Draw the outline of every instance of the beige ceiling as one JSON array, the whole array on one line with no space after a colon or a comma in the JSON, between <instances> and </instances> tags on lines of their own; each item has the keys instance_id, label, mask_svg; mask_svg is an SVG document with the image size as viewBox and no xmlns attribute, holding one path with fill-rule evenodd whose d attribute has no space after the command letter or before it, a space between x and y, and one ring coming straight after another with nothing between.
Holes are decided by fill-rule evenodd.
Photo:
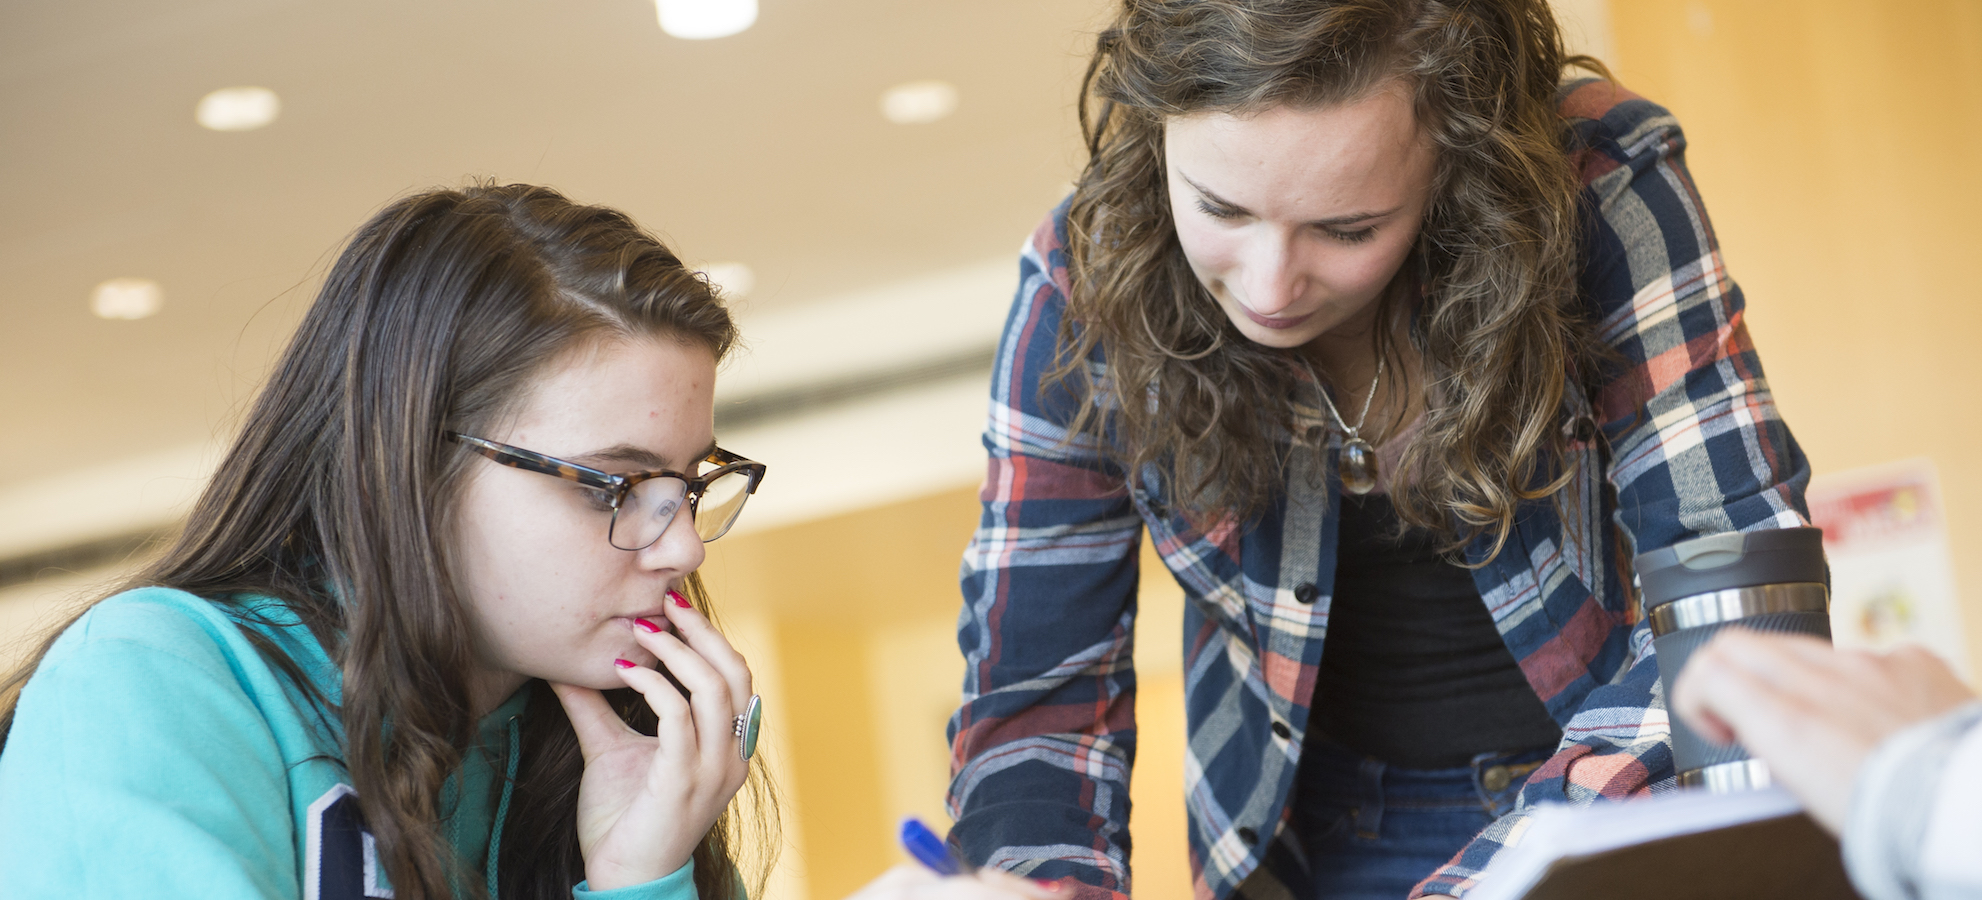
<instances>
[{"instance_id":1,"label":"beige ceiling","mask_svg":"<svg viewBox=\"0 0 1982 900\"><path fill-rule=\"evenodd\" d=\"M649 0L428 0L392 2L12 0L0 19L0 469L0 486L214 437L253 388L343 235L393 195L476 176L552 184L580 199L620 206L663 235L690 261L741 260L755 269L757 287L745 303L757 311L788 309L1009 254L1064 189L1079 159L1071 99L1101 0L762 0L758 25L736 37L693 43L662 35ZM210 89L260 84L281 94L281 118L262 131L218 134L193 123L194 103ZM956 84L962 100L955 115L932 125L893 125L878 115L879 93L896 83L936 77ZM168 293L162 313L136 322L97 320L86 307L92 285L120 275L156 278Z\"/></svg>"}]
</instances>

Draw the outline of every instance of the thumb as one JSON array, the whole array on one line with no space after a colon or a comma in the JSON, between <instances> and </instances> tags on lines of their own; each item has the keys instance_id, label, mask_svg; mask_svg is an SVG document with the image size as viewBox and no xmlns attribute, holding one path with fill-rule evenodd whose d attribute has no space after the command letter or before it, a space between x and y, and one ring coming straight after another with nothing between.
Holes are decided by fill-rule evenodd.
<instances>
[{"instance_id":1,"label":"thumb","mask_svg":"<svg viewBox=\"0 0 1982 900\"><path fill-rule=\"evenodd\" d=\"M572 725L580 745L582 756L587 762L606 750L618 739L631 731L598 690L553 682L550 685Z\"/></svg>"}]
</instances>

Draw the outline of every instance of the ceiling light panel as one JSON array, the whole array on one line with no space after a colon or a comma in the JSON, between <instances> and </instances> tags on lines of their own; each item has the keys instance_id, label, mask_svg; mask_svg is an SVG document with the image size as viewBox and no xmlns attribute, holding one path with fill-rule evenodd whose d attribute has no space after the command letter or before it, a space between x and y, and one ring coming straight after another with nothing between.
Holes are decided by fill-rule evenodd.
<instances>
[{"instance_id":1,"label":"ceiling light panel","mask_svg":"<svg viewBox=\"0 0 1982 900\"><path fill-rule=\"evenodd\" d=\"M740 262L719 262L705 266L700 270L722 296L729 299L737 299L747 296L755 285L754 273L750 267Z\"/></svg>"},{"instance_id":2,"label":"ceiling light panel","mask_svg":"<svg viewBox=\"0 0 1982 900\"><path fill-rule=\"evenodd\" d=\"M162 286L156 281L144 278L125 277L111 279L98 284L92 292L90 304L92 312L100 318L115 320L133 320L146 318L158 312L163 304Z\"/></svg>"},{"instance_id":3,"label":"ceiling light panel","mask_svg":"<svg viewBox=\"0 0 1982 900\"><path fill-rule=\"evenodd\" d=\"M756 21L758 14L758 0L656 0L659 23L664 32L676 38L699 40L727 37L745 31Z\"/></svg>"},{"instance_id":4,"label":"ceiling light panel","mask_svg":"<svg viewBox=\"0 0 1982 900\"><path fill-rule=\"evenodd\" d=\"M196 119L201 126L217 131L245 131L258 129L272 123L280 113L280 101L274 91L261 87L243 86L219 89L202 97L196 108Z\"/></svg>"},{"instance_id":5,"label":"ceiling light panel","mask_svg":"<svg viewBox=\"0 0 1982 900\"><path fill-rule=\"evenodd\" d=\"M958 103L958 92L952 84L938 80L923 80L896 85L884 92L881 99L882 114L891 122L902 124L924 124L941 120L955 111Z\"/></svg>"}]
</instances>

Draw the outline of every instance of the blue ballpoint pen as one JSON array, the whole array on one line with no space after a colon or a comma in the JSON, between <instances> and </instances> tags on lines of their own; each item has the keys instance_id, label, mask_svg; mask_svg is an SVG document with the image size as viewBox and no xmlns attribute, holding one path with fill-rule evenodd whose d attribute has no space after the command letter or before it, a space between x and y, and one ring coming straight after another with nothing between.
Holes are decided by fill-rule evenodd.
<instances>
[{"instance_id":1,"label":"blue ballpoint pen","mask_svg":"<svg viewBox=\"0 0 1982 900\"><path fill-rule=\"evenodd\" d=\"M912 816L903 820L900 832L900 840L905 851L923 865L940 875L949 876L971 874L976 868L961 856L946 842L919 819Z\"/></svg>"}]
</instances>

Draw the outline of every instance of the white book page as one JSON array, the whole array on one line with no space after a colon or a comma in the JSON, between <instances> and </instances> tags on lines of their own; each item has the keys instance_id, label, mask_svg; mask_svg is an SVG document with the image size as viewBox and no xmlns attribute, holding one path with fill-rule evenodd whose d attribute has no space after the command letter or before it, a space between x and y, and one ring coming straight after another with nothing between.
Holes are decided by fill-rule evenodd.
<instances>
[{"instance_id":1,"label":"white book page","mask_svg":"<svg viewBox=\"0 0 1982 900\"><path fill-rule=\"evenodd\" d=\"M1516 900L1532 888L1558 859L1585 856L1674 836L1685 835L1793 814L1802 811L1801 803L1779 787L1722 794L1699 791L1679 791L1658 796L1584 806L1552 805L1539 808L1509 836L1511 846L1495 857L1465 900Z\"/></svg>"}]
</instances>

